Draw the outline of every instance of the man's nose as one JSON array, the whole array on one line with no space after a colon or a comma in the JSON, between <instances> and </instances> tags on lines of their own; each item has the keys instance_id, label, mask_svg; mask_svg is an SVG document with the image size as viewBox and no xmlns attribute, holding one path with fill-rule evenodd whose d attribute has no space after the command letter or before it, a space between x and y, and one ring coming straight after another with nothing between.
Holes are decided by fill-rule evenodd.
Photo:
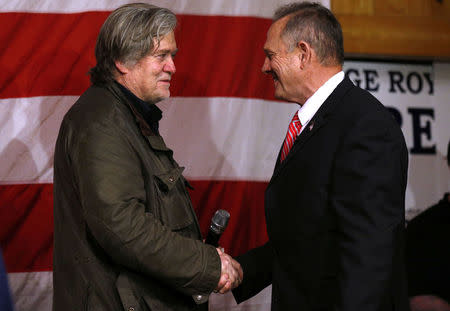
<instances>
[{"instance_id":1,"label":"man's nose","mask_svg":"<svg viewBox=\"0 0 450 311\"><path fill-rule=\"evenodd\" d=\"M176 72L176 68L173 57L171 56L169 56L167 61L164 67L164 71L169 72L172 74L174 74Z\"/></svg>"},{"instance_id":2,"label":"man's nose","mask_svg":"<svg viewBox=\"0 0 450 311\"><path fill-rule=\"evenodd\" d=\"M268 58L269 57L265 57L265 59L263 65L261 69L262 72L267 74L267 73L271 71L270 62Z\"/></svg>"}]
</instances>

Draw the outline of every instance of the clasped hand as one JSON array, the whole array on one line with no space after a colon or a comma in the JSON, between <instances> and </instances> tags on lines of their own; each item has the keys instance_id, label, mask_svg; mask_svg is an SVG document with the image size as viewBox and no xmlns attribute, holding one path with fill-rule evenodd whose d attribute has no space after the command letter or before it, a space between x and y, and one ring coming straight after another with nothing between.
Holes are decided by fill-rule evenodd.
<instances>
[{"instance_id":1,"label":"clasped hand","mask_svg":"<svg viewBox=\"0 0 450 311\"><path fill-rule=\"evenodd\" d=\"M221 263L221 276L217 287L215 291L223 294L237 287L242 282L243 276L243 271L239 263L230 256L222 251L220 248L216 248L217 251L220 257Z\"/></svg>"}]
</instances>

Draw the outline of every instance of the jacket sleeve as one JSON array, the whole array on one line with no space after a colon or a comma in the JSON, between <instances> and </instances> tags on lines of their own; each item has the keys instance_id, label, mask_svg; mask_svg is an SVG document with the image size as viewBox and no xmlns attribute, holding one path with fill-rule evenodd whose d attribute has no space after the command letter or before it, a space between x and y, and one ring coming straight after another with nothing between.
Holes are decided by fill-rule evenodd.
<instances>
[{"instance_id":1,"label":"jacket sleeve","mask_svg":"<svg viewBox=\"0 0 450 311\"><path fill-rule=\"evenodd\" d=\"M198 240L187 238L165 226L144 207L147 202L142 166L132 144L124 133L125 124L115 124L109 120L92 124L76 133L68 141L67 151L70 155L80 199L88 229L96 241L114 263L153 279L158 280L188 295L209 294L217 285L220 276L221 266L220 259L215 248Z\"/></svg>"},{"instance_id":2,"label":"jacket sleeve","mask_svg":"<svg viewBox=\"0 0 450 311\"><path fill-rule=\"evenodd\" d=\"M238 287L233 290L233 295L237 303L240 303L254 296L272 283L273 253L272 247L270 242L267 243L259 247L253 249L242 255L235 258L241 265L244 274L242 283Z\"/></svg>"},{"instance_id":3,"label":"jacket sleeve","mask_svg":"<svg viewBox=\"0 0 450 311\"><path fill-rule=\"evenodd\" d=\"M396 273L394 266L403 259L398 250L402 247L399 239L400 233L404 228L404 195L406 186L407 158L407 151L401 131L388 116L373 114L359 119L350 129L341 148L337 151L334 174L331 179L331 207L337 218L338 226L337 240L338 244L338 294L337 310L354 311L371 311L380 310L382 301L391 300L392 288L393 273Z\"/></svg>"}]
</instances>

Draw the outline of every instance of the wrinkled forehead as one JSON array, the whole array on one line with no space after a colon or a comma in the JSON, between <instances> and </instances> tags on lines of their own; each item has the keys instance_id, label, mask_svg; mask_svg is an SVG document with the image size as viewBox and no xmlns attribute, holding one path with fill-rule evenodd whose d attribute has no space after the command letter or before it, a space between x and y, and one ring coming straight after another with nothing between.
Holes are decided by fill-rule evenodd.
<instances>
[{"instance_id":1,"label":"wrinkled forehead","mask_svg":"<svg viewBox=\"0 0 450 311\"><path fill-rule=\"evenodd\" d=\"M154 48L153 53L155 53L159 51L164 50L172 51L177 50L177 47L174 32L172 31L165 35L161 37L160 36L160 41L158 42L157 38L153 38L154 42Z\"/></svg>"},{"instance_id":2,"label":"wrinkled forehead","mask_svg":"<svg viewBox=\"0 0 450 311\"><path fill-rule=\"evenodd\" d=\"M281 41L283 41L281 37L282 32L290 16L286 16L276 21L272 24L268 30L267 35L266 42L264 46L264 49L272 49L278 46L284 42Z\"/></svg>"}]
</instances>

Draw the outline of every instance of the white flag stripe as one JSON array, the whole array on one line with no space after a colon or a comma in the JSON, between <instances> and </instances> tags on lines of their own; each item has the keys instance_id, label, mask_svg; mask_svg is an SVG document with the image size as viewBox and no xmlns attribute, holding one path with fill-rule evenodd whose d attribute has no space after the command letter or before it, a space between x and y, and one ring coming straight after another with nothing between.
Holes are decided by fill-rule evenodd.
<instances>
[{"instance_id":1,"label":"white flag stripe","mask_svg":"<svg viewBox=\"0 0 450 311\"><path fill-rule=\"evenodd\" d=\"M0 157L2 161L0 168L0 183L5 184L28 183L41 183L52 182L53 155L57 134L62 118L71 105L73 104L77 97L67 96L50 96L46 97L23 98L5 99L0 100L0 121L2 125L0 129Z\"/></svg>"},{"instance_id":2,"label":"white flag stripe","mask_svg":"<svg viewBox=\"0 0 450 311\"><path fill-rule=\"evenodd\" d=\"M179 98L175 97L164 102L159 105L164 112L164 117L161 123L161 131L169 146L174 150L175 156L180 165L186 166L185 175L191 179L205 179L267 181L270 179L278 152L284 139L286 125L289 121L292 114L298 108L298 104L291 104L253 99L227 98Z\"/></svg>"},{"instance_id":3,"label":"white flag stripe","mask_svg":"<svg viewBox=\"0 0 450 311\"><path fill-rule=\"evenodd\" d=\"M218 294L213 293L210 297L209 306L211 311L271 311L271 296L272 286L270 285L253 297L237 305L235 300L233 296L230 292L224 295Z\"/></svg>"},{"instance_id":4,"label":"white flag stripe","mask_svg":"<svg viewBox=\"0 0 450 311\"><path fill-rule=\"evenodd\" d=\"M258 0L257 3L253 1L231 0L218 0L214 1L208 0L173 0L169 2L166 0L152 0L147 2L159 6L168 8L179 14L202 15L244 16L251 16L269 18L273 15L275 9L281 5L292 2L292 0ZM102 0L95 1L87 0L81 0L77 1L69 0L63 0L59 1L51 0L37 0L33 1L25 0L18 0L14 1L3 1L1 11L4 12L26 12L49 13L75 13L89 11L111 11L123 4L137 2L132 0L116 0L118 1ZM330 0L319 0L324 6L330 7Z\"/></svg>"},{"instance_id":5,"label":"white flag stripe","mask_svg":"<svg viewBox=\"0 0 450 311\"><path fill-rule=\"evenodd\" d=\"M13 298L16 311L26 311L30 310L37 311L50 311L52 307L53 283L51 270L44 272L9 273L8 275L11 292ZM209 303L211 311L269 311L271 298L271 285L252 298L237 306L234 298L230 292L225 295L212 294ZM67 286L70 286L69 279Z\"/></svg>"},{"instance_id":6,"label":"white flag stripe","mask_svg":"<svg viewBox=\"0 0 450 311\"><path fill-rule=\"evenodd\" d=\"M174 150L176 159L181 165L186 166L185 176L191 179L204 179L266 181L270 179L277 154L282 142L286 126L289 122L290 114L297 109L298 105L255 99L231 98L204 98L176 97L157 104L164 112L161 124L161 132L167 143ZM6 99L0 100L0 112L2 128L0 130L0 155L2 162L0 169L0 184L35 183L52 183L53 169L53 152L60 124L64 115L77 98L76 96L49 96L28 98Z\"/></svg>"},{"instance_id":7,"label":"white flag stripe","mask_svg":"<svg viewBox=\"0 0 450 311\"><path fill-rule=\"evenodd\" d=\"M52 310L53 285L52 274L51 270L44 272L35 272L13 273L8 274L10 288L14 303L15 309L17 311L48 311ZM68 280L67 286L70 287L70 280Z\"/></svg>"}]
</instances>

